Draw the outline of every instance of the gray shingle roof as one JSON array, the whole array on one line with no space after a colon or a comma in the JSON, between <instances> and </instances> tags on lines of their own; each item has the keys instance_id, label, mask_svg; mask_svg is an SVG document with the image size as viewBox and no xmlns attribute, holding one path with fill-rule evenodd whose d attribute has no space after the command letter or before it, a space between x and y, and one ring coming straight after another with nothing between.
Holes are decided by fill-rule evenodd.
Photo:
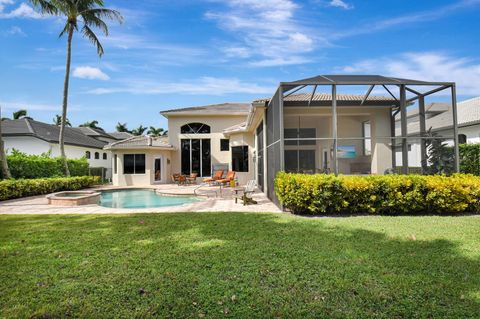
<instances>
[{"instance_id":1,"label":"gray shingle roof","mask_svg":"<svg viewBox=\"0 0 480 319\"><path fill-rule=\"evenodd\" d=\"M184 108L172 109L160 112L162 115L167 116L173 114L178 114L187 113L189 114L194 113L211 115L222 114L248 114L250 109L251 105L250 103L221 103L223 104L218 104L199 106L188 107Z\"/></svg>"},{"instance_id":2,"label":"gray shingle roof","mask_svg":"<svg viewBox=\"0 0 480 319\"><path fill-rule=\"evenodd\" d=\"M96 129L89 127L76 127L72 129L74 129L88 136L95 137L104 137L108 138L115 139L115 138L107 133L100 129Z\"/></svg>"},{"instance_id":3,"label":"gray shingle roof","mask_svg":"<svg viewBox=\"0 0 480 319\"><path fill-rule=\"evenodd\" d=\"M52 143L59 143L59 137L60 127L58 126L45 123L25 118L15 120L9 120L9 119L2 121L2 134L5 136L32 136L46 141ZM102 149L106 142L100 141L84 134L80 131L74 128L69 127L65 127L65 144Z\"/></svg>"},{"instance_id":4,"label":"gray shingle roof","mask_svg":"<svg viewBox=\"0 0 480 319\"><path fill-rule=\"evenodd\" d=\"M105 149L144 149L149 148L173 150L173 146L167 142L165 137L136 136L134 136L127 139L120 141L111 143L105 146Z\"/></svg>"},{"instance_id":5,"label":"gray shingle roof","mask_svg":"<svg viewBox=\"0 0 480 319\"><path fill-rule=\"evenodd\" d=\"M126 132L110 132L107 134L114 138L118 140L123 140L134 136L130 133Z\"/></svg>"}]
</instances>

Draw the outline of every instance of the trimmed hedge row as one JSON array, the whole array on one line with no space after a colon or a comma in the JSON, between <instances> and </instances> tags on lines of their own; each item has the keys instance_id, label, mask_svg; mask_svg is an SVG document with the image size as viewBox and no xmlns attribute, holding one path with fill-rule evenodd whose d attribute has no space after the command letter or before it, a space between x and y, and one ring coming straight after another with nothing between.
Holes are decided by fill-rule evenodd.
<instances>
[{"instance_id":1,"label":"trimmed hedge row","mask_svg":"<svg viewBox=\"0 0 480 319\"><path fill-rule=\"evenodd\" d=\"M463 173L478 175L480 175L480 144L459 144L460 160L460 171Z\"/></svg>"},{"instance_id":2,"label":"trimmed hedge row","mask_svg":"<svg viewBox=\"0 0 480 319\"><path fill-rule=\"evenodd\" d=\"M35 179L30 179L6 180L0 181L0 201L5 200L44 194L68 190L77 190L94 186L95 185L100 184L100 178L96 176L84 176L80 177L71 177Z\"/></svg>"},{"instance_id":3,"label":"trimmed hedge row","mask_svg":"<svg viewBox=\"0 0 480 319\"><path fill-rule=\"evenodd\" d=\"M60 157L53 158L48 155L50 154L36 155L28 155L19 151L13 150L12 154L7 156L7 160L12 177L17 179L24 178L30 179L37 178L60 177L64 175L62 160ZM84 176L88 175L88 170L89 166L88 161L84 158L79 159L68 159L67 162L72 177L73 176Z\"/></svg>"},{"instance_id":4,"label":"trimmed hedge row","mask_svg":"<svg viewBox=\"0 0 480 319\"><path fill-rule=\"evenodd\" d=\"M275 182L275 190L278 197L283 206L296 214L308 214L312 215L323 214L386 214L390 215L411 214L438 214L472 212L479 212L480 204L480 177L469 175L456 174L452 176L430 175L432 176L418 175L353 176L339 176L320 174L313 175L295 174L280 172L277 176Z\"/></svg>"}]
</instances>

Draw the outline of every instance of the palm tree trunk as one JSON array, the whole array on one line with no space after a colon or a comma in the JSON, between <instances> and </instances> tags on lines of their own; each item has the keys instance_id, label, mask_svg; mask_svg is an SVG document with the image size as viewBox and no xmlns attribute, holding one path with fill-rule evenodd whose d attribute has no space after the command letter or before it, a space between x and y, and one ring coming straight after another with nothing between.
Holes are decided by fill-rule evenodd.
<instances>
[{"instance_id":1,"label":"palm tree trunk","mask_svg":"<svg viewBox=\"0 0 480 319\"><path fill-rule=\"evenodd\" d=\"M11 174L9 169L5 151L2 133L1 126L1 106L0 108L0 155L1 159L2 171L3 176L5 179L9 179L11 178Z\"/></svg>"},{"instance_id":2,"label":"palm tree trunk","mask_svg":"<svg viewBox=\"0 0 480 319\"><path fill-rule=\"evenodd\" d=\"M68 166L67 159L65 154L64 141L64 136L65 126L67 118L68 92L69 86L69 79L71 63L71 50L74 28L72 24L69 24L67 47L66 71L65 75L63 97L62 112L62 116L61 120L59 141L60 147L60 151L62 160L64 167L65 174L68 178L70 176L70 172Z\"/></svg>"}]
</instances>

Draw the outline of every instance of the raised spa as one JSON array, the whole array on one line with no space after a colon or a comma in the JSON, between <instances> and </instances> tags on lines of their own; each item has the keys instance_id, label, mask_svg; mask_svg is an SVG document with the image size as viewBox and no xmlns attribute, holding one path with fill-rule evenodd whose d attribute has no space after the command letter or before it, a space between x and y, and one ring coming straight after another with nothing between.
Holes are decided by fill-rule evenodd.
<instances>
[{"instance_id":1,"label":"raised spa","mask_svg":"<svg viewBox=\"0 0 480 319\"><path fill-rule=\"evenodd\" d=\"M201 200L194 196L173 196L160 194L151 189L130 189L128 190L110 190L101 192L100 203L101 206L115 208L150 208L171 206L175 206L193 203Z\"/></svg>"},{"instance_id":2,"label":"raised spa","mask_svg":"<svg viewBox=\"0 0 480 319\"><path fill-rule=\"evenodd\" d=\"M87 205L98 204L100 201L100 193L93 191L65 191L56 193L45 196L48 200L49 204L61 206L74 206Z\"/></svg>"}]
</instances>

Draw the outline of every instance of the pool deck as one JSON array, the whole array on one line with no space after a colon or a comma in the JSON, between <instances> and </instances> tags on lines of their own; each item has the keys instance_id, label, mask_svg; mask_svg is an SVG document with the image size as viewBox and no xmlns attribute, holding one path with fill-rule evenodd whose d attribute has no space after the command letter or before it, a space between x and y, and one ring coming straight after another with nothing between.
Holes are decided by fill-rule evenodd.
<instances>
[{"instance_id":1,"label":"pool deck","mask_svg":"<svg viewBox=\"0 0 480 319\"><path fill-rule=\"evenodd\" d=\"M251 197L259 203L255 205L248 205L244 206L240 200L236 205L232 195L233 191L228 188L221 189L217 186L207 186L197 189L199 185L181 186L170 184L163 185L150 185L143 187L122 187L104 186L92 189L93 190L137 189L142 188L154 189L161 193L173 195L185 195L190 196L195 195L195 191L205 199L201 201L182 205L154 208L140 208L136 209L124 208L110 208L97 205L85 205L72 207L49 205L45 195L17 199L0 202L0 214L114 214L137 213L150 213L197 212L281 212L262 192L258 191Z\"/></svg>"}]
</instances>

